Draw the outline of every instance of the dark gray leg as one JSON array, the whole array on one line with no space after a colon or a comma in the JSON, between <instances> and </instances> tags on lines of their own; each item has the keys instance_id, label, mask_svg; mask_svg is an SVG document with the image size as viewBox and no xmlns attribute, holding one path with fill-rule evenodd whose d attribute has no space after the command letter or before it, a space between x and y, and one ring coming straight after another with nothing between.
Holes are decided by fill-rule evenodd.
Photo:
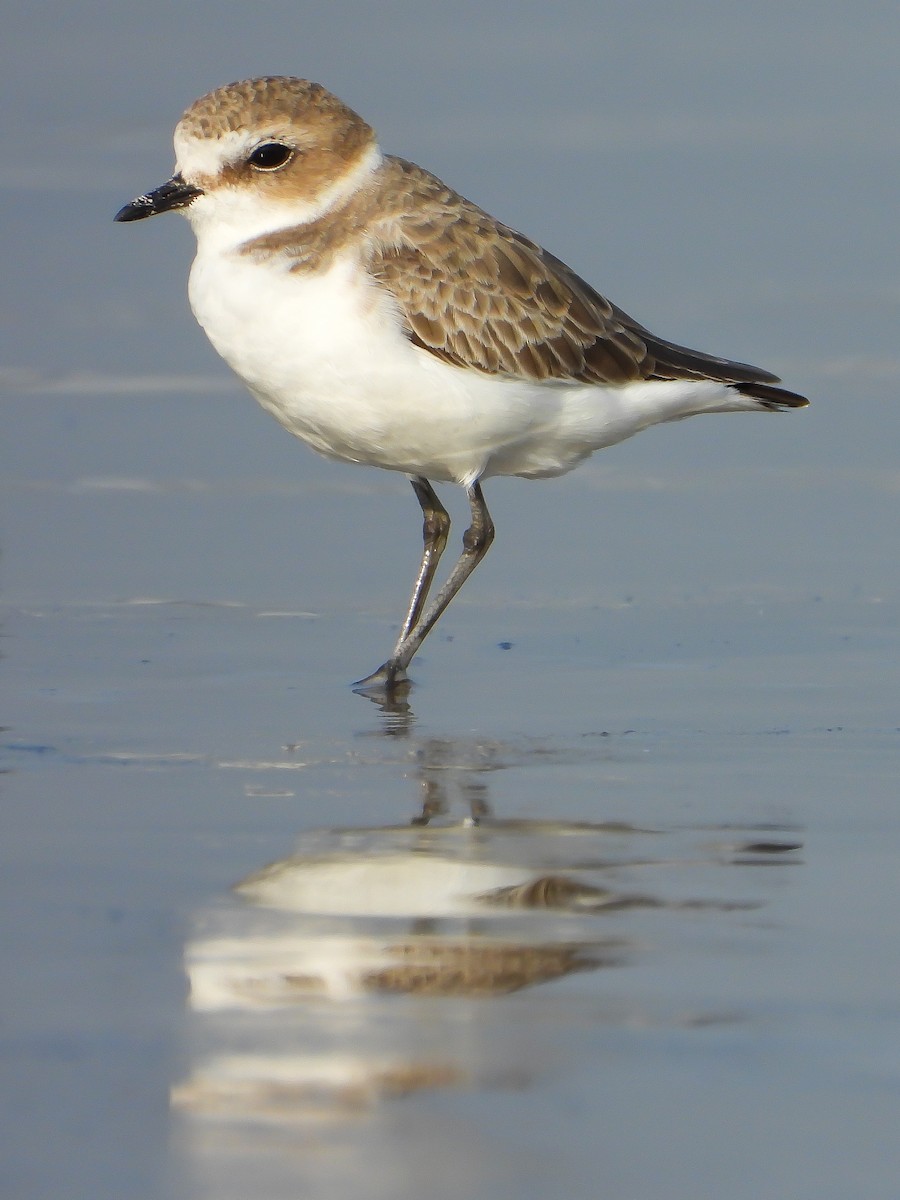
<instances>
[{"instance_id":1,"label":"dark gray leg","mask_svg":"<svg viewBox=\"0 0 900 1200\"><path fill-rule=\"evenodd\" d=\"M411 597L408 611L395 647L395 656L421 616L441 556L446 546L451 523L450 518L427 479L420 477L413 477L411 483L423 513L423 555Z\"/></svg>"},{"instance_id":2,"label":"dark gray leg","mask_svg":"<svg viewBox=\"0 0 900 1200\"><path fill-rule=\"evenodd\" d=\"M433 535L435 544L445 545L449 519L426 480L416 479L413 484L425 514L425 549L421 568L413 592L408 615L404 625L405 636L401 636L390 659L371 675L356 685L360 689L373 691L380 688L388 692L407 679L406 668L428 634L487 552L494 538L494 527L479 484L466 489L471 511L471 524L463 536L463 550L447 579L423 615L421 613L439 556L439 551L429 559L429 515L437 515L440 532Z\"/></svg>"}]
</instances>

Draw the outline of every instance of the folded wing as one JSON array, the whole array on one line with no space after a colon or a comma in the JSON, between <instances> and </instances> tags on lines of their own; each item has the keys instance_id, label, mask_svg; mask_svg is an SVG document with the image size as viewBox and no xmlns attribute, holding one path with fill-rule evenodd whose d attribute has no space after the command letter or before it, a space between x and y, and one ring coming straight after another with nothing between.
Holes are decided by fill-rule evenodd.
<instances>
[{"instance_id":1,"label":"folded wing","mask_svg":"<svg viewBox=\"0 0 900 1200\"><path fill-rule=\"evenodd\" d=\"M531 380L561 380L610 385L642 380L710 379L726 383L770 408L801 407L807 399L777 387L778 377L754 366L697 352L659 338L602 296L554 256L509 227L504 226L417 166L394 158L393 170L402 172L405 195L415 194L417 204L394 208L381 236L375 240L369 269L378 282L391 293L405 319L409 338L418 346L454 365Z\"/></svg>"}]
</instances>

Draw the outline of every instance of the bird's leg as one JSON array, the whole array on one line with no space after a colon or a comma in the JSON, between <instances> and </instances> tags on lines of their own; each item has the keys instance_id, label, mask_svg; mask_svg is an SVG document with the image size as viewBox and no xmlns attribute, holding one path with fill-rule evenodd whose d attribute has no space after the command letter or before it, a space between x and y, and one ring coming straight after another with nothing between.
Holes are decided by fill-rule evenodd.
<instances>
[{"instance_id":1,"label":"bird's leg","mask_svg":"<svg viewBox=\"0 0 900 1200\"><path fill-rule=\"evenodd\" d=\"M494 537L494 527L479 484L475 483L467 491L471 512L471 524L463 536L463 550L447 579L425 612L412 624L410 619L418 614L423 605L437 562L436 557L429 570L426 562L428 555L428 536L426 532L426 549L421 570L414 589L409 614L404 626L411 625L405 637L399 641L390 659L371 675L354 686L362 692L391 691L399 684L407 681L406 668L428 634L489 549ZM417 479L413 483L426 517L426 531L430 513L422 499L423 494L429 502L434 493L425 480ZM442 525L444 543L450 519L434 496L437 506L447 523Z\"/></svg>"},{"instance_id":2,"label":"bird's leg","mask_svg":"<svg viewBox=\"0 0 900 1200\"><path fill-rule=\"evenodd\" d=\"M396 648L392 657L384 666L397 678L405 678L406 668L426 637L489 549L494 537L494 526L483 497L480 485L476 483L466 490L471 509L472 523L463 536L463 550L449 576L420 620L412 627L407 636Z\"/></svg>"},{"instance_id":3,"label":"bird's leg","mask_svg":"<svg viewBox=\"0 0 900 1200\"><path fill-rule=\"evenodd\" d=\"M423 513L423 553L418 574L414 584L407 614L395 647L395 656L421 616L440 559L446 546L451 523L449 515L441 503L428 480L422 477L412 477L411 483Z\"/></svg>"},{"instance_id":4,"label":"bird's leg","mask_svg":"<svg viewBox=\"0 0 900 1200\"><path fill-rule=\"evenodd\" d=\"M423 477L411 477L411 483L423 513L423 549L421 562L413 588L407 612L392 657L375 672L354 685L359 690L365 691L390 690L397 683L406 679L405 673L391 668L403 645L420 618L424 607L441 557L446 546L451 522L449 515L437 496L429 481Z\"/></svg>"}]
</instances>

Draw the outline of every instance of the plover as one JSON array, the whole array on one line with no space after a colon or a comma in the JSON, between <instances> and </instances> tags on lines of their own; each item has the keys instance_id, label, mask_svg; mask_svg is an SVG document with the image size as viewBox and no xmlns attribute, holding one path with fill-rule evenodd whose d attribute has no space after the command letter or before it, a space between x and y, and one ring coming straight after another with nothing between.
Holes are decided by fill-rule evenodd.
<instances>
[{"instance_id":1,"label":"plover","mask_svg":"<svg viewBox=\"0 0 900 1200\"><path fill-rule=\"evenodd\" d=\"M565 473L596 451L656 424L702 413L783 410L807 405L806 398L776 386L779 377L759 368L687 349L658 337L611 303L551 253L493 217L416 164L382 152L370 125L322 86L299 78L267 77L228 84L189 106L175 130L176 171L168 182L122 207L115 220L132 221L175 209L188 216L198 241L188 290L194 315L216 349L266 410L314 450L333 459L381 467L408 475L424 517L422 560L393 652L379 669L356 686L389 694L405 681L410 660L490 546L495 531L480 486L490 476L548 477ZM465 487L472 514L460 556L444 583L427 603L451 522L431 483L451 482Z\"/></svg>"}]
</instances>

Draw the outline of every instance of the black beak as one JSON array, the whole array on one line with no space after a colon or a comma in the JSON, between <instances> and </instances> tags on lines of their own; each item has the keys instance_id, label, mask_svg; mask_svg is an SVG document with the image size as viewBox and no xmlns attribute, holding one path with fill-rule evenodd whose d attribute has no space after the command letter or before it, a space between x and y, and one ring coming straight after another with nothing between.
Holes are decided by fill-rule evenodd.
<instances>
[{"instance_id":1,"label":"black beak","mask_svg":"<svg viewBox=\"0 0 900 1200\"><path fill-rule=\"evenodd\" d=\"M113 219L118 222L128 222L142 219L168 211L180 209L189 205L198 195L202 194L202 190L186 183L180 174L176 174L173 178L154 190L137 198L122 208Z\"/></svg>"}]
</instances>

